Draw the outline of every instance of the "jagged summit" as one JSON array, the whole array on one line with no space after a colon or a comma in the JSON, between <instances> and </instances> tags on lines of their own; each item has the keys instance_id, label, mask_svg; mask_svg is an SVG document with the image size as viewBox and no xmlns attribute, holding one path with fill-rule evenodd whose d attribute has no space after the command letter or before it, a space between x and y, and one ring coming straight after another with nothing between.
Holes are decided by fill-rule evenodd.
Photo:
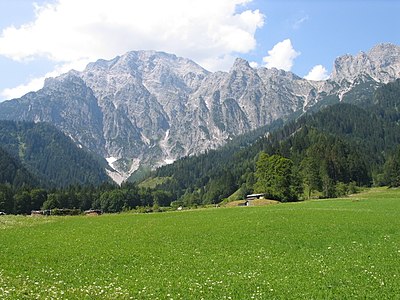
<instances>
[{"instance_id":1,"label":"jagged summit","mask_svg":"<svg viewBox=\"0 0 400 300\"><path fill-rule=\"evenodd\" d=\"M50 122L62 130L76 142L103 156L116 171L113 175L122 180L140 168L150 168L171 162L184 156L196 154L222 145L232 137L266 125L279 118L285 118L295 113L301 113L313 107L327 96L337 101L344 99L353 88L364 82L370 82L370 91L381 84L400 77L400 48L392 44L379 44L368 52L342 56L336 60L331 78L325 81L309 81L290 72L276 69L252 68L246 60L238 58L229 72L209 72L191 60L167 53L154 51L132 51L110 60L99 60L89 64L83 72L72 71L59 77L47 80L43 89L26 95L21 98L0 103L0 119L6 119Z\"/></svg>"},{"instance_id":2,"label":"jagged summit","mask_svg":"<svg viewBox=\"0 0 400 300\"><path fill-rule=\"evenodd\" d=\"M354 56L347 54L336 59L334 65L331 78L333 81L340 82L344 80L348 82L351 82L355 80L360 76L368 76L378 82L387 83L400 77L400 47L396 45L388 43L380 44L374 46L369 52L361 52Z\"/></svg>"},{"instance_id":3,"label":"jagged summit","mask_svg":"<svg viewBox=\"0 0 400 300\"><path fill-rule=\"evenodd\" d=\"M110 60L99 59L95 62L89 63L85 71L87 72L96 70L113 69L122 70L126 70L138 68L151 68L160 65L167 66L171 68L175 68L178 66L185 65L189 66L194 69L203 72L210 73L194 62L186 58L178 57L174 54L170 54L165 52L161 52L152 50L142 50L140 51L132 51L128 52L124 55L118 56Z\"/></svg>"},{"instance_id":4,"label":"jagged summit","mask_svg":"<svg viewBox=\"0 0 400 300\"><path fill-rule=\"evenodd\" d=\"M378 57L384 55L382 56L398 55L400 51L400 46L398 46L392 43L380 43L371 48L369 52L367 53L371 56Z\"/></svg>"},{"instance_id":5,"label":"jagged summit","mask_svg":"<svg viewBox=\"0 0 400 300\"><path fill-rule=\"evenodd\" d=\"M238 70L248 69L252 69L248 61L242 58L236 58L234 63L231 69L231 70L235 70L240 69Z\"/></svg>"}]
</instances>

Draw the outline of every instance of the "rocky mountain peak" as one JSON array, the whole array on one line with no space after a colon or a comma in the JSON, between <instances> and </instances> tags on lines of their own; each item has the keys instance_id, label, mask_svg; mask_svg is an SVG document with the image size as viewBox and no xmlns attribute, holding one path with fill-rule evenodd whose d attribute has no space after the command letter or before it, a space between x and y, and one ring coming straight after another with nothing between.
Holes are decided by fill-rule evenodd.
<instances>
[{"instance_id":1,"label":"rocky mountain peak","mask_svg":"<svg viewBox=\"0 0 400 300\"><path fill-rule=\"evenodd\" d=\"M236 58L234 63L231 69L231 71L238 70L242 71L248 69L252 69L248 61L242 58Z\"/></svg>"},{"instance_id":2,"label":"rocky mountain peak","mask_svg":"<svg viewBox=\"0 0 400 300\"><path fill-rule=\"evenodd\" d=\"M400 46L390 43L382 43L375 45L368 53L368 55L376 58L383 59L385 58L383 57L390 57L395 56L400 54Z\"/></svg>"},{"instance_id":3,"label":"rocky mountain peak","mask_svg":"<svg viewBox=\"0 0 400 300\"><path fill-rule=\"evenodd\" d=\"M295 113L302 113L313 107L327 96L336 101L342 100L353 87L368 80L374 81L373 87L400 77L400 51L398 46L390 44L380 44L367 52L339 57L336 61L331 79L326 81L309 81L292 73L272 68L252 68L246 60L238 57L229 72L209 72L191 60L167 53L154 51L132 51L110 60L100 60L89 64L83 72L72 71L53 79L48 79L43 89L26 95L21 98L0 103L0 119L44 121L54 124L79 144L104 157L117 172L117 176L121 181L140 168L152 168L175 160L187 155L197 154L222 145L232 137L266 125L279 118L285 118Z\"/></svg>"},{"instance_id":4,"label":"rocky mountain peak","mask_svg":"<svg viewBox=\"0 0 400 300\"><path fill-rule=\"evenodd\" d=\"M377 45L367 52L361 52L354 56L348 54L340 57L335 60L334 67L332 73L331 80L338 82L346 81L349 83L355 82L360 76L371 78L378 82L387 83L400 77L400 47L393 44L387 44L381 44Z\"/></svg>"},{"instance_id":5,"label":"rocky mountain peak","mask_svg":"<svg viewBox=\"0 0 400 300\"><path fill-rule=\"evenodd\" d=\"M120 57L121 56L116 56L114 59L110 60L108 60L100 59L95 62L92 62L87 65L85 70L89 72L92 71L108 70L119 61Z\"/></svg>"},{"instance_id":6,"label":"rocky mountain peak","mask_svg":"<svg viewBox=\"0 0 400 300\"><path fill-rule=\"evenodd\" d=\"M51 77L45 79L44 86L46 88L53 88L53 89L58 87L62 84L64 84L67 82L74 82L79 85L80 85L84 84L83 80L79 77L79 72L72 70L67 73L60 75L55 78Z\"/></svg>"}]
</instances>

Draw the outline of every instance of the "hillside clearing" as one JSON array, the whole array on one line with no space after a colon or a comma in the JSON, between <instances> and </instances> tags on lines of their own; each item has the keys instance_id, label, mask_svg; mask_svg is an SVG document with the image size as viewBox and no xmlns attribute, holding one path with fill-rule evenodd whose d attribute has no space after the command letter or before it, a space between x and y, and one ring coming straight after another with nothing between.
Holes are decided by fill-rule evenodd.
<instances>
[{"instance_id":1,"label":"hillside clearing","mask_svg":"<svg viewBox=\"0 0 400 300\"><path fill-rule=\"evenodd\" d=\"M280 203L279 201L266 199L254 199L253 201L252 199L249 206L262 206L276 204ZM235 201L228 202L225 204L223 204L223 206L228 207L244 206L246 202L246 200L237 200Z\"/></svg>"}]
</instances>

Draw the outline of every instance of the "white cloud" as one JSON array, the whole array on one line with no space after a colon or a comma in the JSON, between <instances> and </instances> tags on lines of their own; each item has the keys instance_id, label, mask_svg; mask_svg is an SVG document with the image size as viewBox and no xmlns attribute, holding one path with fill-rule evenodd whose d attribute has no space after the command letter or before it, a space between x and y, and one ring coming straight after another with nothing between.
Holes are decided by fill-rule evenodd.
<instances>
[{"instance_id":1,"label":"white cloud","mask_svg":"<svg viewBox=\"0 0 400 300\"><path fill-rule=\"evenodd\" d=\"M47 73L43 76L35 78L30 79L27 83L21 84L15 87L11 88L7 88L0 92L0 99L6 100L20 97L25 94L32 91L36 91L42 88L44 83L45 79L51 77L55 77L59 75L67 72L73 69L78 70L83 70L86 65L87 65L88 61L86 60L79 60L72 63L68 63L57 66L53 71Z\"/></svg>"},{"instance_id":2,"label":"white cloud","mask_svg":"<svg viewBox=\"0 0 400 300\"><path fill-rule=\"evenodd\" d=\"M253 61L252 60L249 64L252 68L256 68L255 69L259 67L259 64L257 62Z\"/></svg>"},{"instance_id":3,"label":"white cloud","mask_svg":"<svg viewBox=\"0 0 400 300\"><path fill-rule=\"evenodd\" d=\"M38 77L40 78L35 78L30 80L28 83L19 85L17 87L11 88L7 88L0 92L0 102L4 100L7 100L21 97L23 95L31 91L36 91L43 87L43 82L44 84L45 77Z\"/></svg>"},{"instance_id":4,"label":"white cloud","mask_svg":"<svg viewBox=\"0 0 400 300\"><path fill-rule=\"evenodd\" d=\"M245 5L254 0L171 0L167 1L161 0L58 0L50 4L35 5L35 20L17 28L13 26L4 29L0 34L0 54L17 61L33 60L39 57L51 60L62 66L67 66L80 61L94 61L100 58L109 59L132 50L150 49L169 52L192 59L204 67L212 71L229 69L234 61L235 54L249 52L256 47L255 32L264 25L264 15L258 10L248 10ZM5 90L0 94L18 96L19 92L39 87L44 78L36 78L27 84L14 88ZM58 76L60 67L51 73Z\"/></svg>"},{"instance_id":5,"label":"white cloud","mask_svg":"<svg viewBox=\"0 0 400 300\"><path fill-rule=\"evenodd\" d=\"M111 58L131 50L149 49L166 51L191 58L211 69L220 69L219 61L224 67L224 59L234 53L246 53L256 47L255 31L264 25L264 16L257 10L245 10L240 13L235 12L237 8L243 6L252 0L204 0L200 1L176 0L84 0L59 0L54 3L36 7L36 17L34 21L17 28L12 26L3 30L0 37L0 54L16 60L33 59L40 56L59 62L71 62L83 59Z\"/></svg>"},{"instance_id":6,"label":"white cloud","mask_svg":"<svg viewBox=\"0 0 400 300\"><path fill-rule=\"evenodd\" d=\"M315 65L310 71L304 78L308 80L313 80L317 81L321 80L325 80L329 78L328 72L326 68L324 66L320 65Z\"/></svg>"},{"instance_id":7,"label":"white cloud","mask_svg":"<svg viewBox=\"0 0 400 300\"><path fill-rule=\"evenodd\" d=\"M293 47L290 38L283 41L276 44L272 49L268 51L268 55L263 58L264 63L267 68L274 68L281 69L286 71L290 71L293 65L294 59L302 53L296 51Z\"/></svg>"}]
</instances>

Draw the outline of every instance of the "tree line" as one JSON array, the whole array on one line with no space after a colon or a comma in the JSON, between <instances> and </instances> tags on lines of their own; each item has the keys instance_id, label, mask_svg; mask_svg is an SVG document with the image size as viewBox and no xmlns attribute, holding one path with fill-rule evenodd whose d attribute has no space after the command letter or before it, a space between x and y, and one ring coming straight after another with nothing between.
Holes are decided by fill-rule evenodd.
<instances>
[{"instance_id":1,"label":"tree line","mask_svg":"<svg viewBox=\"0 0 400 300\"><path fill-rule=\"evenodd\" d=\"M400 186L400 81L396 81L377 90L371 99L360 106L342 103L327 107L318 112L305 115L282 126L277 122L275 126L259 129L257 135L251 133L240 137L218 150L210 150L203 154L178 160L173 164L162 167L151 173L149 177L162 178L154 189L144 188L140 183L126 183L120 187L111 184L76 186L59 189L39 189L37 185L21 184L24 180L3 181L0 191L0 210L12 213L27 213L31 210L42 208L47 209L54 208L101 209L107 213L139 208L156 209L167 206L195 206L219 203L225 199L243 199L245 195L256 192L265 193L267 197L281 201L296 201L314 197L335 197L355 192L358 187L376 185ZM25 174L22 168L18 174Z\"/></svg>"},{"instance_id":2,"label":"tree line","mask_svg":"<svg viewBox=\"0 0 400 300\"><path fill-rule=\"evenodd\" d=\"M9 184L0 184L0 210L8 214L30 214L32 210L67 209L75 209L83 211L91 209L98 209L104 212L114 213L129 210L137 209L141 211L155 211L159 210L163 207L169 206L174 199L171 194L164 191L146 188L141 188L134 184L128 183L121 186L117 186L112 184L104 184L96 187L92 186L73 186L64 189L48 190L41 188L32 188L25 186L19 188L15 188Z\"/></svg>"}]
</instances>

